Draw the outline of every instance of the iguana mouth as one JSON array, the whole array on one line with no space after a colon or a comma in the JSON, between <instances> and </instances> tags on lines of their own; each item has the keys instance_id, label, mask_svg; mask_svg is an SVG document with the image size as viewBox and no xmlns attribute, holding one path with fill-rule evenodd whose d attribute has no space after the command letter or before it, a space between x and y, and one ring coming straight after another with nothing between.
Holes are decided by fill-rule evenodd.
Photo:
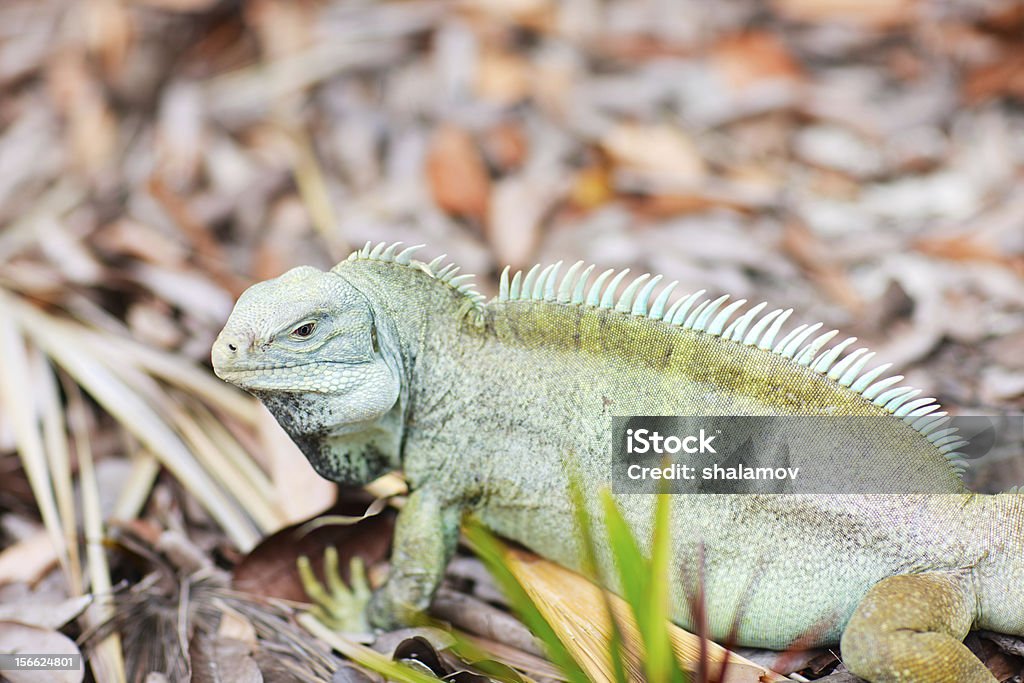
<instances>
[{"instance_id":1,"label":"iguana mouth","mask_svg":"<svg viewBox=\"0 0 1024 683\"><path fill-rule=\"evenodd\" d=\"M275 375L292 374L286 371L293 371L306 366L320 364L320 362L308 361L310 362L279 364L250 364L227 367L214 367L215 374L221 379L240 386L246 384L245 379L255 380L266 379L269 372Z\"/></svg>"}]
</instances>

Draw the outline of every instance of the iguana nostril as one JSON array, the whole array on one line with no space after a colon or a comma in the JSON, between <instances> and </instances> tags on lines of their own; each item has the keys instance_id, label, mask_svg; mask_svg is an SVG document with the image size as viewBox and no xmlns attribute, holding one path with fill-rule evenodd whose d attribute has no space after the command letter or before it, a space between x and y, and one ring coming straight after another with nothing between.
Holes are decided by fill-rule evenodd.
<instances>
[{"instance_id":1,"label":"iguana nostril","mask_svg":"<svg viewBox=\"0 0 1024 683\"><path fill-rule=\"evenodd\" d=\"M237 351L237 349L236 345L230 343L226 346L228 346L229 350L233 352Z\"/></svg>"}]
</instances>

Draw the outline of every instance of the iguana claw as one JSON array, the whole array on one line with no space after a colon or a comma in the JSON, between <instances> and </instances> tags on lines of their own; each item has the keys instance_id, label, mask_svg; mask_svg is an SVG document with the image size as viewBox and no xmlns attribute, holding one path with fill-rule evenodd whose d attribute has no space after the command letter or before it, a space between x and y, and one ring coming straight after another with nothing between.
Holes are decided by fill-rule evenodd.
<instances>
[{"instance_id":1,"label":"iguana claw","mask_svg":"<svg viewBox=\"0 0 1024 683\"><path fill-rule=\"evenodd\" d=\"M324 553L324 573L326 586L316 578L308 556L299 556L297 563L301 582L306 593L314 604L311 614L328 627L340 632L349 633L368 633L372 630L366 616L366 609L372 594L367 578L364 563L358 555L351 558L349 576L351 587L346 585L340 574L337 548L328 546Z\"/></svg>"}]
</instances>

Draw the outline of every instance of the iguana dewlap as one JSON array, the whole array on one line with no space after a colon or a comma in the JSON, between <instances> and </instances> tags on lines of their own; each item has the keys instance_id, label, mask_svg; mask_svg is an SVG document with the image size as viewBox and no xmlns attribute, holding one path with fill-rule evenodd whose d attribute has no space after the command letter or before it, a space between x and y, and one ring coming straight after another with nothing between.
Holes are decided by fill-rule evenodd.
<instances>
[{"instance_id":1,"label":"iguana dewlap","mask_svg":"<svg viewBox=\"0 0 1024 683\"><path fill-rule=\"evenodd\" d=\"M486 304L454 266L413 261L411 251L381 244L359 250L328 273L302 266L244 292L212 350L216 374L260 397L324 478L361 485L391 470L403 469L412 492L398 519L389 579L370 603L370 618L379 625L403 624L428 607L454 549L462 514L472 510L490 529L566 566L578 569L581 561L567 486L566 456L581 475L593 515L600 514L596 492L607 485L611 415L881 415L873 466L923 477L939 495L674 495L672 533L679 578L694 569L697 546L703 547L705 593L712 637L725 638L740 607L738 643L778 649L841 642L844 658L854 672L872 681L987 683L996 680L960 641L972 627L1024 635L1024 495L973 495L959 481L956 448L963 443L947 430L934 402L882 375L888 366L864 371L872 353L849 349L852 339L826 349L833 335L804 325L780 337L788 313L701 299L701 293L668 304L674 283L654 293L660 277L640 276L619 292L625 273L605 272L595 279L577 263L561 278L558 265L502 278L500 295ZM648 538L653 495L617 497L639 538ZM692 625L682 578L672 588L673 618L684 627Z\"/></svg>"}]
</instances>

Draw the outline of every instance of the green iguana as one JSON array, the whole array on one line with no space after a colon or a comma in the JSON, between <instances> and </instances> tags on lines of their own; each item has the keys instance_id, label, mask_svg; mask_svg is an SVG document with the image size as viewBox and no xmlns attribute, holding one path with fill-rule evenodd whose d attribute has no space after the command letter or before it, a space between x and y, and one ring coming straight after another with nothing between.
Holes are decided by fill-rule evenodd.
<instances>
[{"instance_id":1,"label":"green iguana","mask_svg":"<svg viewBox=\"0 0 1024 683\"><path fill-rule=\"evenodd\" d=\"M668 305L675 282L654 293L660 277L639 276L617 295L627 271L602 273L588 286L593 267L576 264L559 280L559 264L501 277L499 296L487 303L455 265L411 260L414 248L369 244L328 272L302 266L245 291L212 349L215 373L260 398L324 478L362 485L389 471L402 469L412 491L397 524L389 578L368 604L370 620L381 627L407 623L427 609L456 545L461 516L471 510L489 529L571 569L582 564L564 459L569 453L597 515L597 491L608 484L611 415L886 415L870 447L871 467L924 473L935 495L677 495L672 500L672 536L677 559L692 556L695 543L703 546L706 606L712 638L727 638L734 612L742 606L737 642L772 649L840 643L848 668L870 681L992 683L996 679L961 641L972 627L1024 635L1024 495L975 495L962 486L957 448L965 443L948 428L934 400L899 384L900 376L881 378L888 365L864 371L872 354L860 349L845 353L853 338L826 349L835 332L815 335L821 325L801 326L777 340L790 310L762 313L765 303L740 312L743 301L703 300L701 291ZM655 495L619 495L616 499L640 539L647 539ZM679 625L693 628L684 586L673 585L671 614Z\"/></svg>"}]
</instances>

